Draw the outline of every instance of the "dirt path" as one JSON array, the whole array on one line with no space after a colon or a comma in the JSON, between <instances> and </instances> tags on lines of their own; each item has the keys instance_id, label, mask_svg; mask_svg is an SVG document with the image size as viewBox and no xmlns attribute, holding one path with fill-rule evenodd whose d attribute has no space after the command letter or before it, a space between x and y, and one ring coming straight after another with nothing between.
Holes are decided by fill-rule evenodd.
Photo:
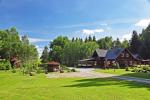
<instances>
[{"instance_id":1,"label":"dirt path","mask_svg":"<svg viewBox=\"0 0 150 100\"><path fill-rule=\"evenodd\" d=\"M48 77L46 78L68 78L73 77L71 78L75 77L88 78L105 78L109 77L117 79L125 80L129 81L133 81L143 83L150 84L150 79L137 78L133 77L120 76L112 74L100 73L92 71L95 69L89 68L77 68L75 69L79 72L62 73L53 73L45 75Z\"/></svg>"}]
</instances>

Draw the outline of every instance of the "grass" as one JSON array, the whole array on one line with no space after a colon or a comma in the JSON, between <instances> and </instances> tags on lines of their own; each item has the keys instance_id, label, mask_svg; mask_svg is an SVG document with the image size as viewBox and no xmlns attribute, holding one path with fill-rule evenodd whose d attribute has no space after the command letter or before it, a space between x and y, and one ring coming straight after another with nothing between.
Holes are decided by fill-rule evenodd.
<instances>
[{"instance_id":1,"label":"grass","mask_svg":"<svg viewBox=\"0 0 150 100\"><path fill-rule=\"evenodd\" d=\"M129 82L110 78L100 78L102 79L96 78L92 79L76 78L65 78L47 79L44 74L39 74L35 76L22 75L21 73L1 72L0 73L0 100L149 100L150 90L150 86L145 84L141 84L133 82Z\"/></svg>"},{"instance_id":2,"label":"grass","mask_svg":"<svg viewBox=\"0 0 150 100\"><path fill-rule=\"evenodd\" d=\"M122 76L127 76L132 77L143 78L150 79L150 73L144 73L140 72L140 73L137 72L125 71L125 69L116 69L114 72L114 69L105 70L101 69L97 69L95 70L96 72L105 73L116 74Z\"/></svg>"}]
</instances>

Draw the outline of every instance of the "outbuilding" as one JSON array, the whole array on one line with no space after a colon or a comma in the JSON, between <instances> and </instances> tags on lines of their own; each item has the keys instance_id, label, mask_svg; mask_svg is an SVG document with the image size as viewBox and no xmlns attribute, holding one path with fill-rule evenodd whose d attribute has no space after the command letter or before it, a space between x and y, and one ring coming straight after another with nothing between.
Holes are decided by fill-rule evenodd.
<instances>
[{"instance_id":1,"label":"outbuilding","mask_svg":"<svg viewBox=\"0 0 150 100\"><path fill-rule=\"evenodd\" d=\"M47 63L47 71L50 72L55 72L60 70L60 63L53 61L51 61Z\"/></svg>"}]
</instances>

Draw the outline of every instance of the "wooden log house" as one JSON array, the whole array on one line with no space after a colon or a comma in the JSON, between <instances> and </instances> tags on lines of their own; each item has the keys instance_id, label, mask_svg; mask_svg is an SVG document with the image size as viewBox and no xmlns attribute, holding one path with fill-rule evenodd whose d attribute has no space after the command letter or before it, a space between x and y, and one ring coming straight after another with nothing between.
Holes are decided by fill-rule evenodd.
<instances>
[{"instance_id":1,"label":"wooden log house","mask_svg":"<svg viewBox=\"0 0 150 100\"><path fill-rule=\"evenodd\" d=\"M118 63L121 66L131 66L138 65L142 63L140 59L139 60L138 55L133 55L128 49L120 48L116 48L116 47L109 50L97 49L96 49L93 54L90 58L86 60L87 59L83 60L80 60L79 63L82 67L82 63L84 63L81 61L88 62L90 61L91 63L93 60L93 64L91 64L92 67L94 63L95 67L105 68L108 67L112 67L113 62L114 63Z\"/></svg>"}]
</instances>

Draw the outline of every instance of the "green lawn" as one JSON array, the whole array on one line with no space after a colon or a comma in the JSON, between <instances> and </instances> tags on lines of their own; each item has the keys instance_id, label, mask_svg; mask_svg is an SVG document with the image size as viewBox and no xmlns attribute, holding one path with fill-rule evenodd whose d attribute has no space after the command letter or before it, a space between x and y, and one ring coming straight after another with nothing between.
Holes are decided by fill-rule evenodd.
<instances>
[{"instance_id":1,"label":"green lawn","mask_svg":"<svg viewBox=\"0 0 150 100\"><path fill-rule=\"evenodd\" d=\"M108 78L102 79L97 78L93 79L75 78L63 78L51 79L47 79L44 74L40 74L32 77L26 75L24 76L18 73L4 72L0 72L0 100L149 100L150 92L150 86L133 82L130 82Z\"/></svg>"},{"instance_id":2,"label":"green lawn","mask_svg":"<svg viewBox=\"0 0 150 100\"><path fill-rule=\"evenodd\" d=\"M101 69L97 69L94 71L104 73L116 74L122 76L128 76L132 77L145 78L150 79L150 73L140 73L128 71L125 71L125 69L116 69L114 72L114 69L105 70Z\"/></svg>"}]
</instances>

